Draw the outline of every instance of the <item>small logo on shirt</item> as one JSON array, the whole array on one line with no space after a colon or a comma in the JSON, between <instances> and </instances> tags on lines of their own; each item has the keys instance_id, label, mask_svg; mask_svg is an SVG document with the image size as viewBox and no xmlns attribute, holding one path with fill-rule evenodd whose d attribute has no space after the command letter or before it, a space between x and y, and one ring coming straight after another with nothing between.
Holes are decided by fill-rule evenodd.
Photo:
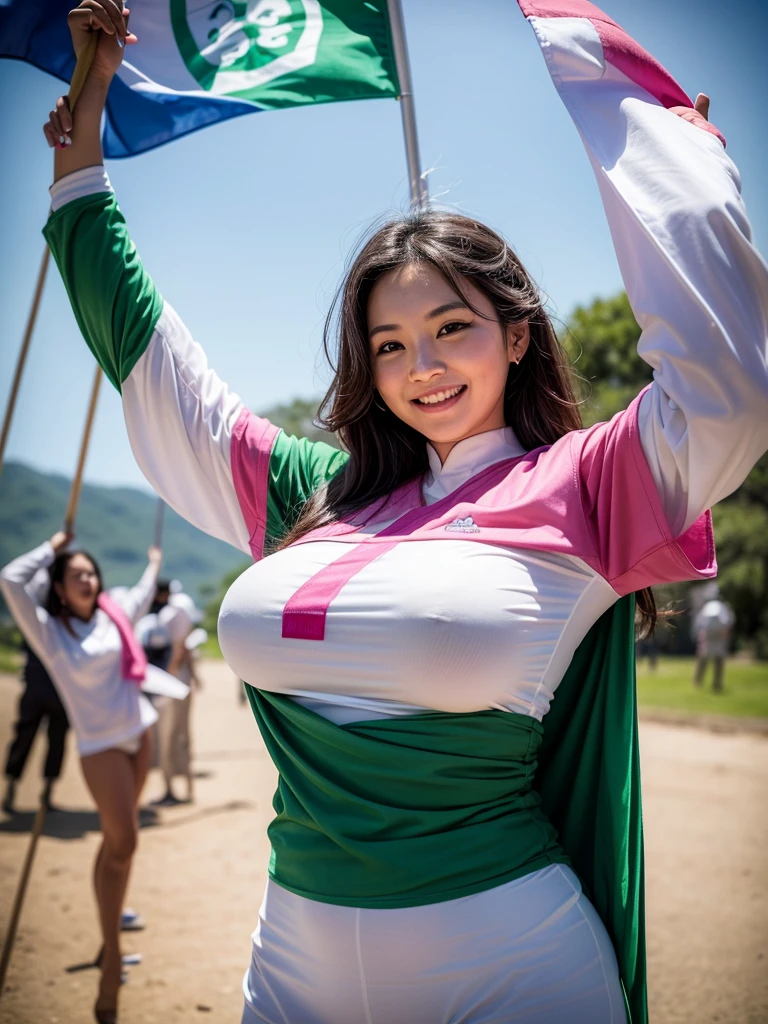
<instances>
[{"instance_id":1,"label":"small logo on shirt","mask_svg":"<svg viewBox=\"0 0 768 1024\"><path fill-rule=\"evenodd\" d=\"M472 516L468 516L464 518L458 518L445 526L444 530L450 532L471 533L476 533L480 532L480 528L476 525Z\"/></svg>"}]
</instances>

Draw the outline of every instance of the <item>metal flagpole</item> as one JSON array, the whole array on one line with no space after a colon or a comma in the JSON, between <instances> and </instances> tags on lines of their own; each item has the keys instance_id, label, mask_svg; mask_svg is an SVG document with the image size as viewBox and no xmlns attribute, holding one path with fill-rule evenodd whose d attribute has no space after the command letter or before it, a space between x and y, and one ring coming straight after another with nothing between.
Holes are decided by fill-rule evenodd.
<instances>
[{"instance_id":1,"label":"metal flagpole","mask_svg":"<svg viewBox=\"0 0 768 1024\"><path fill-rule=\"evenodd\" d=\"M391 29L396 67L400 88L400 100L410 187L411 205L418 208L426 206L429 200L427 184L422 176L410 69L401 0L387 0L387 4Z\"/></svg>"}]
</instances>

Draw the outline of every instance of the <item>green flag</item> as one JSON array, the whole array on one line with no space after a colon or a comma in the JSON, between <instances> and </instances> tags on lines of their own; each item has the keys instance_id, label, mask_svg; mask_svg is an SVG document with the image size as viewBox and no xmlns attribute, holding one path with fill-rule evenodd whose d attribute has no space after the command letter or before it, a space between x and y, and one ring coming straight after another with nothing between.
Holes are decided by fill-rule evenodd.
<instances>
[{"instance_id":1,"label":"green flag","mask_svg":"<svg viewBox=\"0 0 768 1024\"><path fill-rule=\"evenodd\" d=\"M170 0L170 15L174 41L185 66L199 88L211 95L247 100L265 110L318 102L397 96L398 89L385 0L247 0L202 4L197 0Z\"/></svg>"},{"instance_id":2,"label":"green flag","mask_svg":"<svg viewBox=\"0 0 768 1024\"><path fill-rule=\"evenodd\" d=\"M139 41L125 50L123 62L109 89L103 133L104 154L108 157L129 156L144 152L203 127L245 114L315 103L397 97L400 91L386 0L142 0L131 7L130 26ZM76 65L66 19L73 0L0 0L0 55L27 61L68 82Z\"/></svg>"}]
</instances>

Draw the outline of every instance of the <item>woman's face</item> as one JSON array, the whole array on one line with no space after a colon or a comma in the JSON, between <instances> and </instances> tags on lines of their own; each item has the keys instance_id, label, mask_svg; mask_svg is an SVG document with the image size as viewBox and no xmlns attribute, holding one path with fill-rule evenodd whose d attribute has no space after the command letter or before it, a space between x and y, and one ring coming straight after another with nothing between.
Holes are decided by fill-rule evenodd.
<instances>
[{"instance_id":1,"label":"woman's face","mask_svg":"<svg viewBox=\"0 0 768 1024\"><path fill-rule=\"evenodd\" d=\"M468 280L463 283L468 298L482 315L472 312L443 276L429 264L416 263L387 272L376 283L369 298L367 316L374 383L384 403L399 418L428 438L443 462L454 444L470 436L505 426L504 396L510 361L518 361L528 347L528 324L503 328L489 299Z\"/></svg>"},{"instance_id":2,"label":"woman's face","mask_svg":"<svg viewBox=\"0 0 768 1024\"><path fill-rule=\"evenodd\" d=\"M68 561L62 582L54 584L58 595L67 610L79 618L87 620L92 616L99 589L99 579L92 561L85 554L77 553Z\"/></svg>"}]
</instances>

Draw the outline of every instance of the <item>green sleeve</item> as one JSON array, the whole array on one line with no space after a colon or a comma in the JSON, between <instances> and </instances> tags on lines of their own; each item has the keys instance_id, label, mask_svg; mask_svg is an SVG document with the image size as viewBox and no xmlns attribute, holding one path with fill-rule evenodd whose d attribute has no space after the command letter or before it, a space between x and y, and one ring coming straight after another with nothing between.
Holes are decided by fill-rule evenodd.
<instances>
[{"instance_id":1,"label":"green sleeve","mask_svg":"<svg viewBox=\"0 0 768 1024\"><path fill-rule=\"evenodd\" d=\"M269 461L267 503L267 549L280 540L294 525L303 506L310 497L341 470L348 460L348 454L322 442L312 442L305 438L296 438L279 431L274 441Z\"/></svg>"},{"instance_id":2,"label":"green sleeve","mask_svg":"<svg viewBox=\"0 0 768 1024\"><path fill-rule=\"evenodd\" d=\"M89 347L113 385L119 390L149 343L163 307L163 300L144 270L113 193L101 192L68 202L51 215L43 233L61 273L78 325Z\"/></svg>"}]
</instances>

